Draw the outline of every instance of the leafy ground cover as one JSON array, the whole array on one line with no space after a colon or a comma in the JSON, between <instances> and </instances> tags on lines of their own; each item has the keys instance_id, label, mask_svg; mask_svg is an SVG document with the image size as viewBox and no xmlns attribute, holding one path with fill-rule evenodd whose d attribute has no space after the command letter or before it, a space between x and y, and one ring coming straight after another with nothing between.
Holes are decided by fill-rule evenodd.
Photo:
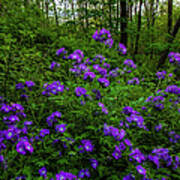
<instances>
[{"instance_id":1,"label":"leafy ground cover","mask_svg":"<svg viewBox=\"0 0 180 180\"><path fill-rule=\"evenodd\" d=\"M180 53L171 52L169 56L169 68L155 73L147 71L144 65L138 65L128 56L126 47L120 43L116 44L109 31L103 28L95 31L82 51L83 45L79 44L80 48L74 49L69 45L76 40L65 39L61 43L61 47L54 46L48 53L53 54L45 61L40 61L42 52L38 53L36 49L29 49L24 48L21 62L16 63L16 56L11 65L7 57L5 61L2 67L6 75L1 84L4 89L0 98L0 161L1 165L0 172L0 179L54 179L58 180L67 179L92 179L115 180L121 179L125 180L136 179L178 179L180 175L179 167L180 131L180 84L178 80ZM31 60L26 62L26 53ZM14 41L10 36L8 42Z\"/></svg>"}]
</instances>

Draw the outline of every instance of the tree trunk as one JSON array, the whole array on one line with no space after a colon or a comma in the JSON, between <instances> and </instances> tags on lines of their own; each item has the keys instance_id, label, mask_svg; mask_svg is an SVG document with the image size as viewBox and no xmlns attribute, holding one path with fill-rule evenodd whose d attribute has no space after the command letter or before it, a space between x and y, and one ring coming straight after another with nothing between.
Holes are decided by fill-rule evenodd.
<instances>
[{"instance_id":1,"label":"tree trunk","mask_svg":"<svg viewBox=\"0 0 180 180\"><path fill-rule=\"evenodd\" d=\"M127 15L126 11L127 13L126 8L126 0L122 0L120 1L121 3L120 2L121 8L121 43L123 43L127 48L127 34L126 30L127 26Z\"/></svg>"},{"instance_id":2,"label":"tree trunk","mask_svg":"<svg viewBox=\"0 0 180 180\"><path fill-rule=\"evenodd\" d=\"M52 0L54 12L56 25L58 28L59 25L57 13L56 5L55 0Z\"/></svg>"},{"instance_id":3,"label":"tree trunk","mask_svg":"<svg viewBox=\"0 0 180 180\"><path fill-rule=\"evenodd\" d=\"M172 10L173 0L168 0L168 33L170 34L171 33L172 23Z\"/></svg>"},{"instance_id":4,"label":"tree trunk","mask_svg":"<svg viewBox=\"0 0 180 180\"><path fill-rule=\"evenodd\" d=\"M109 7L109 28L111 31L112 25L112 13L111 0L109 0L109 5L108 3Z\"/></svg>"},{"instance_id":5,"label":"tree trunk","mask_svg":"<svg viewBox=\"0 0 180 180\"><path fill-rule=\"evenodd\" d=\"M88 30L89 26L88 13L88 2L86 0L85 5L85 9L86 23L86 27Z\"/></svg>"},{"instance_id":6,"label":"tree trunk","mask_svg":"<svg viewBox=\"0 0 180 180\"><path fill-rule=\"evenodd\" d=\"M74 22L75 22L75 18L74 5L74 0L72 0L71 5L72 14Z\"/></svg>"},{"instance_id":7,"label":"tree trunk","mask_svg":"<svg viewBox=\"0 0 180 180\"><path fill-rule=\"evenodd\" d=\"M178 33L178 31L180 27L180 17L179 15L178 21L177 19L175 26L174 24L174 28L172 34L171 33L172 36L168 38L168 44L171 44L175 38L177 33ZM157 67L158 69L163 66L165 62L169 52L169 46L167 49L163 51L161 56L159 60L158 66Z\"/></svg>"},{"instance_id":8,"label":"tree trunk","mask_svg":"<svg viewBox=\"0 0 180 180\"><path fill-rule=\"evenodd\" d=\"M49 4L48 0L46 0L45 3L46 13L46 17L49 22Z\"/></svg>"},{"instance_id":9,"label":"tree trunk","mask_svg":"<svg viewBox=\"0 0 180 180\"><path fill-rule=\"evenodd\" d=\"M158 10L159 2L159 0L157 0L156 3L156 7L154 13L153 11L152 22L152 26L154 26L155 22L155 16Z\"/></svg>"},{"instance_id":10,"label":"tree trunk","mask_svg":"<svg viewBox=\"0 0 180 180\"><path fill-rule=\"evenodd\" d=\"M136 37L135 50L134 54L135 56L138 52L138 44L140 36L141 24L141 12L142 4L142 0L140 0L139 7L138 21L137 33Z\"/></svg>"},{"instance_id":11,"label":"tree trunk","mask_svg":"<svg viewBox=\"0 0 180 180\"><path fill-rule=\"evenodd\" d=\"M146 0L144 1L145 13L147 20L147 27L149 30L150 25L149 12L149 10L146 3Z\"/></svg>"},{"instance_id":12,"label":"tree trunk","mask_svg":"<svg viewBox=\"0 0 180 180\"><path fill-rule=\"evenodd\" d=\"M136 17L137 14L137 1L135 1L135 6L134 11Z\"/></svg>"},{"instance_id":13,"label":"tree trunk","mask_svg":"<svg viewBox=\"0 0 180 180\"><path fill-rule=\"evenodd\" d=\"M116 30L119 31L119 0L117 0L117 6L116 4L117 8L116 11L117 9L116 13L117 11L116 16Z\"/></svg>"},{"instance_id":14,"label":"tree trunk","mask_svg":"<svg viewBox=\"0 0 180 180\"><path fill-rule=\"evenodd\" d=\"M129 13L130 20L132 23L132 12L133 4L132 0L129 0L129 8L130 6Z\"/></svg>"},{"instance_id":15,"label":"tree trunk","mask_svg":"<svg viewBox=\"0 0 180 180\"><path fill-rule=\"evenodd\" d=\"M106 29L106 24L104 16L105 16L104 10L105 8L105 0L102 0L102 9L101 10L102 14L101 25L101 29L104 25L105 27Z\"/></svg>"}]
</instances>

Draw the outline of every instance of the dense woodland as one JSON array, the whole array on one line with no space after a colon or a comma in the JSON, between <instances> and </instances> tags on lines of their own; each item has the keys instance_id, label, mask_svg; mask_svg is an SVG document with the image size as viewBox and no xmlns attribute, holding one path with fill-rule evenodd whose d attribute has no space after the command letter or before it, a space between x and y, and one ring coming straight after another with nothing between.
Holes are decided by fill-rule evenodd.
<instances>
[{"instance_id":1,"label":"dense woodland","mask_svg":"<svg viewBox=\"0 0 180 180\"><path fill-rule=\"evenodd\" d=\"M180 180L180 175L180 50L180 0L174 0L0 0L0 180L75 180L87 179L98 180Z\"/></svg>"}]
</instances>

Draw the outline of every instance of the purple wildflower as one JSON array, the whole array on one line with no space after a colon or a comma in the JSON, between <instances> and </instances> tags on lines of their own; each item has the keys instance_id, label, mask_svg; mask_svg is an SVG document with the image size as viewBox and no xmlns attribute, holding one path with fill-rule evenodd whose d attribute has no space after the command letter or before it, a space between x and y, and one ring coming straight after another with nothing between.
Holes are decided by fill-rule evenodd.
<instances>
[{"instance_id":1,"label":"purple wildflower","mask_svg":"<svg viewBox=\"0 0 180 180\"><path fill-rule=\"evenodd\" d=\"M136 168L139 174L141 174L145 176L146 174L146 169L144 168L140 165L136 166Z\"/></svg>"},{"instance_id":2,"label":"purple wildflower","mask_svg":"<svg viewBox=\"0 0 180 180\"><path fill-rule=\"evenodd\" d=\"M57 131L62 133L65 132L66 128L67 125L65 124L60 124L55 126L57 127L55 128L56 130Z\"/></svg>"}]
</instances>

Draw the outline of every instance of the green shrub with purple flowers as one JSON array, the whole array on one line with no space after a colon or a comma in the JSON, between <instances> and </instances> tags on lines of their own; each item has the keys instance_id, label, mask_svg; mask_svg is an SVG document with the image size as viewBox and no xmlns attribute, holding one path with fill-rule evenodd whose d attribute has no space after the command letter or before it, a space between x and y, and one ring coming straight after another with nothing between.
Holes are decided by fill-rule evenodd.
<instances>
[{"instance_id":1,"label":"green shrub with purple flowers","mask_svg":"<svg viewBox=\"0 0 180 180\"><path fill-rule=\"evenodd\" d=\"M175 73L179 67L180 53L171 52L169 56L170 62L168 71L163 70L152 74L136 64L128 57L126 48L122 43L115 44L109 30L103 29L95 31L89 43L84 50L80 48L74 49L65 37L59 49L53 44L53 60L40 61L41 55L37 53L35 49L31 49L33 55L24 49L31 61L24 60L20 63L8 62L8 58L3 58L6 64L2 66L6 75L2 79L1 86L5 90L1 89L0 106L0 179L29 179L57 179L101 179L105 180L158 179L178 179L180 175L179 167L180 163L180 135L179 131L180 127L180 84ZM13 46L13 41L10 37L8 42ZM20 69L23 64L25 69ZM14 67L14 75L12 72Z\"/></svg>"}]
</instances>

